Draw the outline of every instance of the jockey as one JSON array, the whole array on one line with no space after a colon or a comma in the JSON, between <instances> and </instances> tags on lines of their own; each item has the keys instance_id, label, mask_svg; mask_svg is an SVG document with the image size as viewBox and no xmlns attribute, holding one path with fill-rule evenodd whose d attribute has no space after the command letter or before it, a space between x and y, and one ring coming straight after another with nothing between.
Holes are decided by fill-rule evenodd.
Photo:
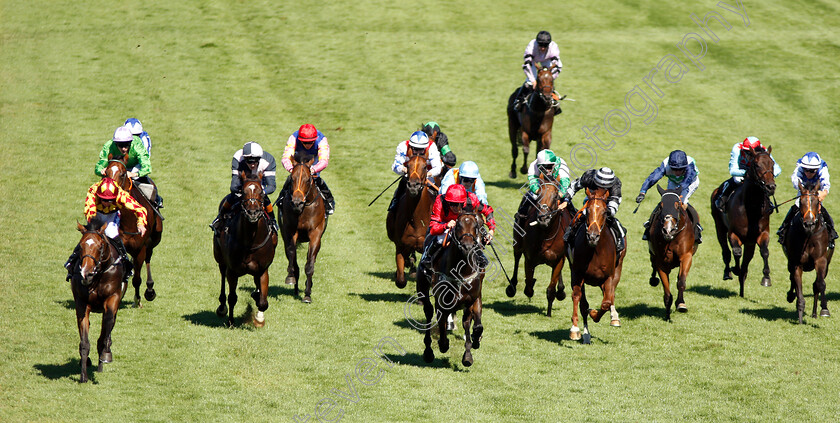
<instances>
[{"instance_id":1,"label":"jockey","mask_svg":"<svg viewBox=\"0 0 840 423\"><path fill-rule=\"evenodd\" d=\"M422 274L430 279L432 275L432 262L440 250L446 233L454 226L459 215L464 212L474 209L484 215L486 224L490 230L485 234L484 244L489 243L492 239L496 225L491 207L480 202L475 194L467 192L464 186L459 184L454 184L449 187L446 194L437 197L433 206L429 226L429 231L424 242L424 251L418 266L418 274ZM482 252L476 256L476 263L479 268L485 268L490 262Z\"/></svg>"},{"instance_id":2,"label":"jockey","mask_svg":"<svg viewBox=\"0 0 840 423\"><path fill-rule=\"evenodd\" d=\"M670 153L668 158L663 160L661 164L655 169L651 173L641 186L640 193L636 198L636 203L641 203L645 197L647 191L664 176L668 178L667 189L675 189L679 188L681 201L686 205L686 209L695 224L695 242L702 243L701 234L702 228L699 223L699 216L694 208L689 203L689 198L699 186L699 172L694 159L681 150L675 150ZM648 240L648 231L650 224L650 219L644 225L643 240ZM656 216L661 208L659 203L650 216Z\"/></svg>"},{"instance_id":3,"label":"jockey","mask_svg":"<svg viewBox=\"0 0 840 423\"><path fill-rule=\"evenodd\" d=\"M732 147L729 164L729 171L732 177L724 182L715 201L716 207L722 212L725 205L729 197L736 187L740 185L748 168L748 162L741 152L752 149L757 149L766 150L757 137L749 136L743 142L737 143ZM775 178L781 173L781 169L771 154L771 158L774 162L773 174Z\"/></svg>"},{"instance_id":4,"label":"jockey","mask_svg":"<svg viewBox=\"0 0 840 423\"><path fill-rule=\"evenodd\" d=\"M487 195L485 188L485 184L480 175L478 165L472 161L464 161L457 170L454 168L449 170L441 181L440 194L445 194L450 186L457 184L463 185L468 192L475 194L479 201L484 205L488 205Z\"/></svg>"},{"instance_id":5,"label":"jockey","mask_svg":"<svg viewBox=\"0 0 840 423\"><path fill-rule=\"evenodd\" d=\"M219 213L210 225L216 235L226 224L231 210L241 196L242 182L240 172L255 175L263 171L262 183L264 194L263 203L271 225L276 231L278 228L270 201L268 196L276 190L276 161L270 153L264 152L261 146L255 142L246 142L243 147L234 154L231 165L231 178L230 192L223 200L219 207Z\"/></svg>"},{"instance_id":6,"label":"jockey","mask_svg":"<svg viewBox=\"0 0 840 423\"><path fill-rule=\"evenodd\" d=\"M128 118L123 125L129 129L133 137L132 143L136 142L139 139L147 152L150 159L151 155L152 143L149 134L144 130L140 121L135 118ZM138 178L134 181L142 184L148 184L156 187L155 183L148 174L141 178ZM162 199L155 188L155 197L154 204L156 208L163 208ZM129 169L132 172L139 173L140 168L139 164Z\"/></svg>"},{"instance_id":7,"label":"jockey","mask_svg":"<svg viewBox=\"0 0 840 423\"><path fill-rule=\"evenodd\" d=\"M590 169L583 173L581 177L577 179L571 184L570 191L572 196L582 189L594 189L599 188L608 190L606 225L611 228L618 238L616 241L617 252L620 253L625 247L625 236L626 232L616 217L617 210L621 202L621 182L611 169L607 167L603 167L599 169ZM564 237L569 245L577 232L578 227L585 219L576 217L568 229Z\"/></svg>"},{"instance_id":8,"label":"jockey","mask_svg":"<svg viewBox=\"0 0 840 423\"><path fill-rule=\"evenodd\" d=\"M538 72L535 63L539 63L544 67L550 68L553 64L557 66L552 70L552 78L556 79L562 69L562 63L559 58L559 48L556 43L552 41L550 33L543 30L538 33L535 39L531 40L525 49L524 56L523 70L526 76L526 80L522 86L518 91L513 107L515 111L520 111L528 95L536 89ZM559 113L559 96L556 91L552 93L552 106L556 110L555 114Z\"/></svg>"},{"instance_id":9,"label":"jockey","mask_svg":"<svg viewBox=\"0 0 840 423\"><path fill-rule=\"evenodd\" d=\"M808 152L802 158L797 161L797 165L791 176L791 180L794 187L797 191L797 196L801 195L800 189L800 185L814 185L819 183L820 189L818 193L821 204L828 194L830 189L830 181L827 163L815 152ZM777 233L779 237L779 241L783 246L786 233L794 216L799 210L798 199L790 208L786 216ZM834 240L839 237L834 227L833 220L828 213L825 207L820 207L821 213L830 235L829 244L829 248L834 248Z\"/></svg>"},{"instance_id":10,"label":"jockey","mask_svg":"<svg viewBox=\"0 0 840 423\"><path fill-rule=\"evenodd\" d=\"M410 148L414 154L427 154L428 159L427 170L428 168L427 177L429 181L440 174L443 166L438 149L433 141L422 131L414 131L408 140L399 143L396 149L396 153L392 168L395 173L403 176L396 190L387 211L393 210L396 206L398 199L402 196L406 189L406 184L408 175L405 164L408 160L408 152Z\"/></svg>"},{"instance_id":11,"label":"jockey","mask_svg":"<svg viewBox=\"0 0 840 423\"><path fill-rule=\"evenodd\" d=\"M571 195L568 191L571 185L570 173L567 164L562 158L557 156L552 150L545 149L539 152L535 160L530 164L527 175L528 179L529 189L523 197L517 213L517 218L523 218L527 216L528 210L530 205L535 204L538 200L538 194L540 187L540 175L543 174L547 176L549 180L556 181L559 185L560 192L564 194L564 200L569 200Z\"/></svg>"},{"instance_id":12,"label":"jockey","mask_svg":"<svg viewBox=\"0 0 840 423\"><path fill-rule=\"evenodd\" d=\"M107 223L105 235L116 248L124 267L123 282L125 282L132 273L132 265L119 234L120 213L127 210L136 214L138 230L142 237L146 233L147 216L146 209L142 206L127 192L119 187L114 180L106 177L94 184L89 188L85 202L84 214L88 223L95 217L102 223ZM78 245L65 264L68 271L67 280L70 279L73 266L79 255L80 249Z\"/></svg>"},{"instance_id":13,"label":"jockey","mask_svg":"<svg viewBox=\"0 0 840 423\"><path fill-rule=\"evenodd\" d=\"M320 191L325 202L326 214L333 215L335 208L335 200L325 181L320 176L320 172L327 168L330 156L330 149L327 138L323 133L319 131L311 124L304 124L288 138L281 161L285 169L290 173L294 167L292 161L296 153L302 156L308 156L315 159L310 169L315 183ZM278 198L279 207L282 212L282 202L290 187L291 181L290 176L286 180Z\"/></svg>"},{"instance_id":14,"label":"jockey","mask_svg":"<svg viewBox=\"0 0 840 423\"><path fill-rule=\"evenodd\" d=\"M451 150L446 134L442 133L437 122L431 121L424 124L421 129L432 140L433 140L441 155L443 164L449 168L455 167L456 162L456 156Z\"/></svg>"}]
</instances>

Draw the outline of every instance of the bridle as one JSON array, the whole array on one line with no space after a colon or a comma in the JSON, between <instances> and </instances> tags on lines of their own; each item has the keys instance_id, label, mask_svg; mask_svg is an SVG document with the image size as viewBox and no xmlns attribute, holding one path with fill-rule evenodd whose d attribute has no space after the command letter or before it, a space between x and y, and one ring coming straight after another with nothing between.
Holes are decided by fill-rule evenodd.
<instances>
[{"instance_id":1,"label":"bridle","mask_svg":"<svg viewBox=\"0 0 840 423\"><path fill-rule=\"evenodd\" d=\"M537 87L538 92L543 101L550 105L551 95L553 89L553 78L551 78L551 72L550 68L542 67L538 73L537 78L538 82ZM547 79L549 82L545 83L541 83L543 79ZM543 75L544 73L548 76Z\"/></svg>"},{"instance_id":2,"label":"bridle","mask_svg":"<svg viewBox=\"0 0 840 423\"><path fill-rule=\"evenodd\" d=\"M608 199L599 197L589 197L584 205L578 213L580 216L584 211L588 209L589 205L592 201L599 201L604 203L604 207L607 208ZM603 226L598 224L597 219L593 219L593 221L587 224L587 232L591 232L590 230L594 224L597 229L597 233L601 233Z\"/></svg>"},{"instance_id":3,"label":"bridle","mask_svg":"<svg viewBox=\"0 0 840 423\"><path fill-rule=\"evenodd\" d=\"M249 217L253 215L252 210L257 210L260 210L259 216L252 222L256 222L265 217L263 212L262 214L262 201L263 194L260 192L259 198L245 198L240 202L240 206L244 214ZM260 185L260 190L262 192L261 186L261 182L257 181L246 181L247 184L249 182ZM249 205L253 209L249 211ZM243 187L243 193L245 190L243 185Z\"/></svg>"},{"instance_id":4,"label":"bridle","mask_svg":"<svg viewBox=\"0 0 840 423\"><path fill-rule=\"evenodd\" d=\"M465 232L460 235L460 237L456 236L451 237L452 241L456 244L461 252L465 254L469 254L469 251L465 251L464 238L470 237L473 241L473 245L478 246L480 245L480 236L472 232ZM467 213L463 213L459 215L458 219L459 221L462 216L475 221L476 227L480 227L481 223L475 213L469 212ZM457 221L456 225L453 229L453 233L455 228L461 228L461 222ZM474 248L480 248L479 246Z\"/></svg>"},{"instance_id":5,"label":"bridle","mask_svg":"<svg viewBox=\"0 0 840 423\"><path fill-rule=\"evenodd\" d=\"M810 216L811 216L818 221L818 215L820 212L821 203L819 202L819 198L818 194L807 192L801 192L799 198L800 196L800 206L799 211L801 215L802 213L803 223ZM805 202L801 199L809 197L815 197L818 199L817 204L817 210L815 213L813 210L813 206L812 208L809 201L808 203L808 208L802 207Z\"/></svg>"},{"instance_id":6,"label":"bridle","mask_svg":"<svg viewBox=\"0 0 840 423\"><path fill-rule=\"evenodd\" d=\"M103 268L103 263L111 258L110 253L107 247L109 242L104 235L95 230L86 230L82 235L94 234L100 238L102 242L99 245L99 259L89 254L82 255L79 259L79 270L81 271L82 262L86 258L91 258L94 262L94 268L91 279L95 278L106 269ZM108 251L108 257L103 258ZM84 285L84 278L82 284Z\"/></svg>"},{"instance_id":7,"label":"bridle","mask_svg":"<svg viewBox=\"0 0 840 423\"><path fill-rule=\"evenodd\" d=\"M765 155L769 157L770 153L766 151L755 152L752 158L749 163L750 174L753 181L758 184L769 198L769 194L766 182L764 180L764 176L768 173L772 174L773 168L763 170L759 172L757 165L757 160L759 156Z\"/></svg>"},{"instance_id":8,"label":"bridle","mask_svg":"<svg viewBox=\"0 0 840 423\"><path fill-rule=\"evenodd\" d=\"M305 178L302 176L295 181L294 182L295 186L292 195L292 198L296 192L297 194L299 191L304 198L304 207L310 205L316 200L314 199L311 201L307 202L307 200L310 196L310 194L315 185L315 184L311 182L312 177L310 174L310 182L308 187L305 191L302 187ZM300 163L295 166L302 166L307 167L305 163ZM304 172L310 171L308 169L304 169Z\"/></svg>"},{"instance_id":9,"label":"bridle","mask_svg":"<svg viewBox=\"0 0 840 423\"><path fill-rule=\"evenodd\" d=\"M662 194L662 198L661 202L664 206L665 202L665 196L670 195L677 197L677 201L675 201L674 205L678 212L676 217L677 225L677 230L671 235L676 235L680 233L687 227L688 223L683 221L682 217L682 213L681 200L679 194L672 192L666 192ZM669 216L674 217L670 215L663 216L661 211L660 214L663 220ZM665 234L663 224L663 234ZM682 227L679 223L683 223Z\"/></svg>"}]
</instances>

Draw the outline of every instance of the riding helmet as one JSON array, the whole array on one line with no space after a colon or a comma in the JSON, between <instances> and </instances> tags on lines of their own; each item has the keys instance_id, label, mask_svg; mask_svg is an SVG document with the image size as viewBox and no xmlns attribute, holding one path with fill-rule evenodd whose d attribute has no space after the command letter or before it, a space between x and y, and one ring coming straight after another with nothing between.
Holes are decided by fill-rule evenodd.
<instances>
[{"instance_id":1,"label":"riding helmet","mask_svg":"<svg viewBox=\"0 0 840 423\"><path fill-rule=\"evenodd\" d=\"M460 184L455 184L450 186L444 196L444 200L450 203L457 203L462 204L467 201L467 194L466 190L464 186Z\"/></svg>"},{"instance_id":2,"label":"riding helmet","mask_svg":"<svg viewBox=\"0 0 840 423\"><path fill-rule=\"evenodd\" d=\"M615 174L610 168L606 167L602 167L596 172L594 180L595 184L599 187L608 189L612 186L615 180Z\"/></svg>"},{"instance_id":3,"label":"riding helmet","mask_svg":"<svg viewBox=\"0 0 840 423\"><path fill-rule=\"evenodd\" d=\"M822 160L818 153L814 152L807 152L799 161L800 166L804 169L812 170L816 170L820 168L822 163Z\"/></svg>"},{"instance_id":4,"label":"riding helmet","mask_svg":"<svg viewBox=\"0 0 840 423\"><path fill-rule=\"evenodd\" d=\"M416 148L426 148L429 143L429 139L426 133L422 131L416 131L411 134L409 141L409 146Z\"/></svg>"},{"instance_id":5,"label":"riding helmet","mask_svg":"<svg viewBox=\"0 0 840 423\"><path fill-rule=\"evenodd\" d=\"M540 46L547 47L551 42L552 41L551 36L549 32L543 30L538 33L536 37L537 44Z\"/></svg>"},{"instance_id":6,"label":"riding helmet","mask_svg":"<svg viewBox=\"0 0 840 423\"><path fill-rule=\"evenodd\" d=\"M131 142L133 139L132 135L128 127L122 126L115 130L114 135L112 140L115 142Z\"/></svg>"},{"instance_id":7,"label":"riding helmet","mask_svg":"<svg viewBox=\"0 0 840 423\"><path fill-rule=\"evenodd\" d=\"M134 118L130 118L125 121L124 126L128 127L130 131L133 135L139 135L143 133L143 128L141 123L138 119Z\"/></svg>"},{"instance_id":8,"label":"riding helmet","mask_svg":"<svg viewBox=\"0 0 840 423\"><path fill-rule=\"evenodd\" d=\"M96 195L101 199L106 200L111 200L117 198L117 186L114 180L105 176L101 182L98 187L96 191Z\"/></svg>"},{"instance_id":9,"label":"riding helmet","mask_svg":"<svg viewBox=\"0 0 840 423\"><path fill-rule=\"evenodd\" d=\"M688 167L688 162L687 157L684 151L680 150L673 150L669 155L668 164L671 169L676 170L684 169Z\"/></svg>"},{"instance_id":10,"label":"riding helmet","mask_svg":"<svg viewBox=\"0 0 840 423\"><path fill-rule=\"evenodd\" d=\"M459 173L459 177L476 179L480 178L479 168L475 162L471 161L464 161L460 166L458 171Z\"/></svg>"},{"instance_id":11,"label":"riding helmet","mask_svg":"<svg viewBox=\"0 0 840 423\"><path fill-rule=\"evenodd\" d=\"M553 165L557 162L557 158L554 152L548 149L540 151L537 155L537 165Z\"/></svg>"},{"instance_id":12,"label":"riding helmet","mask_svg":"<svg viewBox=\"0 0 840 423\"><path fill-rule=\"evenodd\" d=\"M440 132L440 128L437 122L431 121L424 124L421 129L424 132L430 137L432 136L434 132Z\"/></svg>"},{"instance_id":13,"label":"riding helmet","mask_svg":"<svg viewBox=\"0 0 840 423\"><path fill-rule=\"evenodd\" d=\"M317 139L318 132L314 125L310 124L304 124L299 128L297 138L298 141L306 143L313 142Z\"/></svg>"},{"instance_id":14,"label":"riding helmet","mask_svg":"<svg viewBox=\"0 0 840 423\"><path fill-rule=\"evenodd\" d=\"M258 143L254 142L248 142L243 146L242 153L242 157L245 158L252 157L257 158L261 158L263 154L263 149Z\"/></svg>"},{"instance_id":15,"label":"riding helmet","mask_svg":"<svg viewBox=\"0 0 840 423\"><path fill-rule=\"evenodd\" d=\"M754 149L762 146L760 140L756 137L751 136L746 138L745 138L741 145L741 149L744 150Z\"/></svg>"}]
</instances>

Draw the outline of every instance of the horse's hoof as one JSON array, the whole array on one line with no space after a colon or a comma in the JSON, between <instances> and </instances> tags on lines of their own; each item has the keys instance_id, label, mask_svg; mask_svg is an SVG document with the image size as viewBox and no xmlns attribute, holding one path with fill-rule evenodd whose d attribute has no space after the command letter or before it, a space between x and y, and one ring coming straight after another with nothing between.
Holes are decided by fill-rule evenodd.
<instances>
[{"instance_id":1,"label":"horse's hoof","mask_svg":"<svg viewBox=\"0 0 840 423\"><path fill-rule=\"evenodd\" d=\"M441 353L446 353L448 350L450 346L449 342L447 338L442 338L439 342L439 348Z\"/></svg>"},{"instance_id":2,"label":"horse's hoof","mask_svg":"<svg viewBox=\"0 0 840 423\"><path fill-rule=\"evenodd\" d=\"M516 172L512 170L509 174L509 178L514 179L516 178Z\"/></svg>"},{"instance_id":3,"label":"horse's hoof","mask_svg":"<svg viewBox=\"0 0 840 423\"><path fill-rule=\"evenodd\" d=\"M649 282L650 286L654 287L658 286L659 282L660 282L658 278L654 276L651 276L649 280Z\"/></svg>"},{"instance_id":4,"label":"horse's hoof","mask_svg":"<svg viewBox=\"0 0 840 423\"><path fill-rule=\"evenodd\" d=\"M587 332L582 335L582 343L587 345L591 344L591 334Z\"/></svg>"},{"instance_id":5,"label":"horse's hoof","mask_svg":"<svg viewBox=\"0 0 840 423\"><path fill-rule=\"evenodd\" d=\"M434 354L431 348L430 347L426 347L423 354L423 358L424 362L429 363L431 363L434 359Z\"/></svg>"},{"instance_id":6,"label":"horse's hoof","mask_svg":"<svg viewBox=\"0 0 840 423\"><path fill-rule=\"evenodd\" d=\"M294 277L292 276L287 276L287 278L285 280L285 284L288 285L295 285L296 281Z\"/></svg>"},{"instance_id":7,"label":"horse's hoof","mask_svg":"<svg viewBox=\"0 0 840 423\"><path fill-rule=\"evenodd\" d=\"M828 309L822 309L820 312L820 317L830 317L830 313Z\"/></svg>"},{"instance_id":8,"label":"horse's hoof","mask_svg":"<svg viewBox=\"0 0 840 423\"><path fill-rule=\"evenodd\" d=\"M304 302L302 303L306 303L308 304L312 302L311 297L309 295L305 295L302 301Z\"/></svg>"},{"instance_id":9,"label":"horse's hoof","mask_svg":"<svg viewBox=\"0 0 840 423\"><path fill-rule=\"evenodd\" d=\"M409 278L416 279L417 275L417 272L415 271L413 271L408 274L408 276Z\"/></svg>"},{"instance_id":10,"label":"horse's hoof","mask_svg":"<svg viewBox=\"0 0 840 423\"><path fill-rule=\"evenodd\" d=\"M111 363L113 360L112 353L110 352L104 352L99 358L100 363Z\"/></svg>"},{"instance_id":11,"label":"horse's hoof","mask_svg":"<svg viewBox=\"0 0 840 423\"><path fill-rule=\"evenodd\" d=\"M761 281L761 286L768 287L769 287L772 285L769 277L763 277Z\"/></svg>"},{"instance_id":12,"label":"horse's hoof","mask_svg":"<svg viewBox=\"0 0 840 423\"><path fill-rule=\"evenodd\" d=\"M299 289L297 285L295 285L294 290L293 292L294 296L298 296L299 294Z\"/></svg>"},{"instance_id":13,"label":"horse's hoof","mask_svg":"<svg viewBox=\"0 0 840 423\"><path fill-rule=\"evenodd\" d=\"M226 316L228 312L227 306L223 305L221 305L217 308L216 312L217 316L222 318Z\"/></svg>"},{"instance_id":14,"label":"horse's hoof","mask_svg":"<svg viewBox=\"0 0 840 423\"><path fill-rule=\"evenodd\" d=\"M99 373L100 373L104 371L104 363L100 361L96 369L94 370Z\"/></svg>"},{"instance_id":15,"label":"horse's hoof","mask_svg":"<svg viewBox=\"0 0 840 423\"><path fill-rule=\"evenodd\" d=\"M787 292L787 296L786 298L788 303L792 303L796 297L796 294L792 290Z\"/></svg>"},{"instance_id":16,"label":"horse's hoof","mask_svg":"<svg viewBox=\"0 0 840 423\"><path fill-rule=\"evenodd\" d=\"M253 321L254 326L257 328L261 328L265 326L265 319L264 314L262 311L258 311L255 315Z\"/></svg>"},{"instance_id":17,"label":"horse's hoof","mask_svg":"<svg viewBox=\"0 0 840 423\"><path fill-rule=\"evenodd\" d=\"M144 296L146 300L151 302L152 301L156 298L156 294L155 290L150 288L151 289L147 289L144 293Z\"/></svg>"},{"instance_id":18,"label":"horse's hoof","mask_svg":"<svg viewBox=\"0 0 840 423\"><path fill-rule=\"evenodd\" d=\"M465 351L462 360L462 364L466 367L470 367L473 363L473 358L470 351Z\"/></svg>"},{"instance_id":19,"label":"horse's hoof","mask_svg":"<svg viewBox=\"0 0 840 423\"><path fill-rule=\"evenodd\" d=\"M508 285L506 289L505 290L506 295L511 298L515 296L515 291L516 293L515 286L513 285Z\"/></svg>"},{"instance_id":20,"label":"horse's hoof","mask_svg":"<svg viewBox=\"0 0 840 423\"><path fill-rule=\"evenodd\" d=\"M140 303L139 298L137 299L135 299L134 304L133 302L132 308L142 308L142 304Z\"/></svg>"},{"instance_id":21,"label":"horse's hoof","mask_svg":"<svg viewBox=\"0 0 840 423\"><path fill-rule=\"evenodd\" d=\"M559 301L563 301L566 297L566 294L564 290L562 289L555 293L555 299Z\"/></svg>"},{"instance_id":22,"label":"horse's hoof","mask_svg":"<svg viewBox=\"0 0 840 423\"><path fill-rule=\"evenodd\" d=\"M401 282L398 278L395 282L396 287L402 289L403 287L404 289L407 284L407 280L402 280Z\"/></svg>"},{"instance_id":23,"label":"horse's hoof","mask_svg":"<svg viewBox=\"0 0 840 423\"><path fill-rule=\"evenodd\" d=\"M677 305L677 311L681 313L685 313L689 310L688 309L685 303L681 303Z\"/></svg>"},{"instance_id":24,"label":"horse's hoof","mask_svg":"<svg viewBox=\"0 0 840 423\"><path fill-rule=\"evenodd\" d=\"M231 328L235 327L235 323L233 319L229 318L226 322L226 326L229 328Z\"/></svg>"},{"instance_id":25,"label":"horse's hoof","mask_svg":"<svg viewBox=\"0 0 840 423\"><path fill-rule=\"evenodd\" d=\"M731 270L730 272L724 272L723 279L724 280L732 280L733 278Z\"/></svg>"},{"instance_id":26,"label":"horse's hoof","mask_svg":"<svg viewBox=\"0 0 840 423\"><path fill-rule=\"evenodd\" d=\"M575 341L580 340L581 338L581 333L579 329L575 328L571 329L569 335L570 340Z\"/></svg>"},{"instance_id":27,"label":"horse's hoof","mask_svg":"<svg viewBox=\"0 0 840 423\"><path fill-rule=\"evenodd\" d=\"M534 291L533 287L525 287L524 291L522 292L527 296L525 297L531 298L533 297Z\"/></svg>"},{"instance_id":28,"label":"horse's hoof","mask_svg":"<svg viewBox=\"0 0 840 423\"><path fill-rule=\"evenodd\" d=\"M610 321L610 326L615 327L621 327L621 324L619 319L614 319Z\"/></svg>"},{"instance_id":29,"label":"horse's hoof","mask_svg":"<svg viewBox=\"0 0 840 423\"><path fill-rule=\"evenodd\" d=\"M523 174L523 175L528 173L528 169L524 164L520 169L520 173Z\"/></svg>"}]
</instances>

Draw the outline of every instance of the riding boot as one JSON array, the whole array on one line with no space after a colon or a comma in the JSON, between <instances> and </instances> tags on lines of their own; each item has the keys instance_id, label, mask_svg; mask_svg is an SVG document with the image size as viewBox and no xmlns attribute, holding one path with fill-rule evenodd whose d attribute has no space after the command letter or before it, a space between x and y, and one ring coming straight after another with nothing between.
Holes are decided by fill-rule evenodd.
<instances>
[{"instance_id":1,"label":"riding boot","mask_svg":"<svg viewBox=\"0 0 840 423\"><path fill-rule=\"evenodd\" d=\"M279 226L276 221L272 205L270 200L266 194L263 200L263 204L265 213L269 220L269 224L270 228L276 232L279 232Z\"/></svg>"},{"instance_id":2,"label":"riding boot","mask_svg":"<svg viewBox=\"0 0 840 423\"><path fill-rule=\"evenodd\" d=\"M695 236L695 244L702 244L702 231L703 229L701 225L699 220L699 216L696 210L692 206L687 204L687 211L693 223L694 232Z\"/></svg>"},{"instance_id":3,"label":"riding boot","mask_svg":"<svg viewBox=\"0 0 840 423\"><path fill-rule=\"evenodd\" d=\"M527 82L521 86L518 91L514 101L513 108L516 112L520 112L527 101L528 96L532 91L530 86Z\"/></svg>"},{"instance_id":4,"label":"riding boot","mask_svg":"<svg viewBox=\"0 0 840 423\"><path fill-rule=\"evenodd\" d=\"M829 248L834 249L835 244L835 240L838 239L838 235L835 229L834 225L833 220L827 211L825 207L821 207L821 214L829 232Z\"/></svg>"},{"instance_id":5,"label":"riding boot","mask_svg":"<svg viewBox=\"0 0 840 423\"><path fill-rule=\"evenodd\" d=\"M133 275L133 265L128 255L123 242L121 238L118 236L113 238L108 238L111 242L116 248L124 267L123 282L127 282L128 278Z\"/></svg>"},{"instance_id":6,"label":"riding boot","mask_svg":"<svg viewBox=\"0 0 840 423\"><path fill-rule=\"evenodd\" d=\"M442 246L438 241L437 236L427 235L426 239L429 240L426 244L424 251L418 264L418 273L422 273L430 281L434 273L433 270L433 262Z\"/></svg>"},{"instance_id":7,"label":"riding boot","mask_svg":"<svg viewBox=\"0 0 840 423\"><path fill-rule=\"evenodd\" d=\"M641 239L646 241L649 240L648 231L649 233L650 223L650 219L643 224L644 229L643 232L642 237Z\"/></svg>"},{"instance_id":8,"label":"riding boot","mask_svg":"<svg viewBox=\"0 0 840 423\"><path fill-rule=\"evenodd\" d=\"M527 219L528 212L533 201L530 197L531 195L530 191L523 196L521 201L516 214L514 217L514 221L516 222L521 220L524 224L525 219Z\"/></svg>"},{"instance_id":9,"label":"riding boot","mask_svg":"<svg viewBox=\"0 0 840 423\"><path fill-rule=\"evenodd\" d=\"M787 230L789 225L793 218L799 210L799 208L795 203L789 209L787 214L779 228L777 232L778 238L778 242L784 246Z\"/></svg>"},{"instance_id":10,"label":"riding boot","mask_svg":"<svg viewBox=\"0 0 840 423\"><path fill-rule=\"evenodd\" d=\"M319 177L315 177L315 181L326 203L326 214L331 216L334 212L335 208L335 200L330 190L323 179L324 178Z\"/></svg>"},{"instance_id":11,"label":"riding boot","mask_svg":"<svg viewBox=\"0 0 840 423\"><path fill-rule=\"evenodd\" d=\"M78 244L74 249L64 266L67 270L67 274L66 281L69 281L71 277L73 266L78 259L80 254L81 248Z\"/></svg>"},{"instance_id":12,"label":"riding boot","mask_svg":"<svg viewBox=\"0 0 840 423\"><path fill-rule=\"evenodd\" d=\"M552 93L551 107L552 107L554 111L554 115L557 115L562 113L562 111L560 107L560 97L556 90L553 90Z\"/></svg>"},{"instance_id":13,"label":"riding boot","mask_svg":"<svg viewBox=\"0 0 840 423\"><path fill-rule=\"evenodd\" d=\"M736 184L733 177L724 182L722 187L718 194L717 198L715 201L715 205L720 212L724 213L725 204L727 203L730 195L734 188Z\"/></svg>"},{"instance_id":14,"label":"riding boot","mask_svg":"<svg viewBox=\"0 0 840 423\"><path fill-rule=\"evenodd\" d=\"M225 197L220 205L218 214L211 224L209 226L214 231L214 235L218 235L222 229L225 225L226 221L226 216L230 211L232 207L230 203L230 194Z\"/></svg>"},{"instance_id":15,"label":"riding boot","mask_svg":"<svg viewBox=\"0 0 840 423\"><path fill-rule=\"evenodd\" d=\"M567 245L571 244L580 224L579 220L575 220L569 226L564 234L564 240Z\"/></svg>"},{"instance_id":16,"label":"riding boot","mask_svg":"<svg viewBox=\"0 0 840 423\"><path fill-rule=\"evenodd\" d=\"M400 181L395 191L392 199L387 210L387 211L391 212L390 211L394 210L399 200L403 195L406 188L406 179L404 176Z\"/></svg>"},{"instance_id":17,"label":"riding boot","mask_svg":"<svg viewBox=\"0 0 840 423\"><path fill-rule=\"evenodd\" d=\"M616 243L616 249L619 254L625 249L625 241L624 232L623 228L617 218L613 217L607 217L607 223L612 229L614 234L617 238Z\"/></svg>"}]
</instances>

